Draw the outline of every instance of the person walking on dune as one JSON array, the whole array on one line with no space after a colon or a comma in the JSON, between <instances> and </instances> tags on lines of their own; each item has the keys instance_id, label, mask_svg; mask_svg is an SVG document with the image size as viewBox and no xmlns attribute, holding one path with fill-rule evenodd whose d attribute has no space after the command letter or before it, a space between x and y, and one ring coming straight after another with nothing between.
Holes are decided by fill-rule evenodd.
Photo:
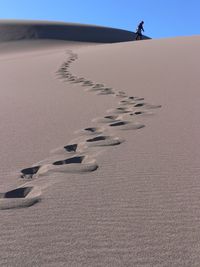
<instances>
[{"instance_id":1,"label":"person walking on dune","mask_svg":"<svg viewBox=\"0 0 200 267\"><path fill-rule=\"evenodd\" d=\"M144 33L144 27L143 29L144 21L141 21L138 26L136 32L136 36L135 40L142 40L142 30Z\"/></svg>"}]
</instances>

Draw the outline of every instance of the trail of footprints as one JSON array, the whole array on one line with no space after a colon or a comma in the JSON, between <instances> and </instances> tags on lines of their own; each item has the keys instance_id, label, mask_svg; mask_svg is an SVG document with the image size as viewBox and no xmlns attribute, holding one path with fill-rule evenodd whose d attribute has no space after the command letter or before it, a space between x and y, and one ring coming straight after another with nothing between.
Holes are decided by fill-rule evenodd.
<instances>
[{"instance_id":1,"label":"trail of footprints","mask_svg":"<svg viewBox=\"0 0 200 267\"><path fill-rule=\"evenodd\" d=\"M7 209L25 207L30 206L41 200L42 193L40 188L33 183L33 181L37 181L38 178L47 176L53 173L78 173L91 172L97 170L98 165L94 157L95 151L98 151L102 147L120 145L124 140L114 134L127 130L137 130L142 129L145 125L136 121L137 118L141 116L147 116L153 114L152 110L162 107L159 105L155 105L145 102L144 98L132 96L128 96L124 91L119 91L113 88L108 87L104 84L100 83L96 83L83 77L74 76L70 71L70 67L72 63L78 59L78 55L68 50L68 58L62 65L56 73L56 77L64 82L81 85L85 91L93 93L97 95L110 95L118 99L118 104L113 108L108 110L104 116L98 118L94 118L92 121L94 125L76 131L75 133L78 137L64 146L50 151L50 157L39 163L27 168L22 169L19 174L20 179L25 181L25 184L3 193L0 193L0 209Z\"/></svg>"}]
</instances>

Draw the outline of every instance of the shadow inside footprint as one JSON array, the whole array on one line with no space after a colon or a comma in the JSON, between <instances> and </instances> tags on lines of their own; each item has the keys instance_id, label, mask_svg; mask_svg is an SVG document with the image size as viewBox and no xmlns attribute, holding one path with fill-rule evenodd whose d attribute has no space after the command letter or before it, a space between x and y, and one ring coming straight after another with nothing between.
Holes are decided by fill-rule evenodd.
<instances>
[{"instance_id":1,"label":"shadow inside footprint","mask_svg":"<svg viewBox=\"0 0 200 267\"><path fill-rule=\"evenodd\" d=\"M94 133L97 129L93 127L88 127L90 128L86 128L83 130L88 131Z\"/></svg>"},{"instance_id":2,"label":"shadow inside footprint","mask_svg":"<svg viewBox=\"0 0 200 267\"><path fill-rule=\"evenodd\" d=\"M140 115L144 112L139 111L134 113L136 115Z\"/></svg>"},{"instance_id":3,"label":"shadow inside footprint","mask_svg":"<svg viewBox=\"0 0 200 267\"><path fill-rule=\"evenodd\" d=\"M126 125L128 123L126 122L121 121L114 123L110 124L111 127L120 126Z\"/></svg>"},{"instance_id":4,"label":"shadow inside footprint","mask_svg":"<svg viewBox=\"0 0 200 267\"><path fill-rule=\"evenodd\" d=\"M90 85L88 86L93 85L93 82L91 81L87 81L87 80L83 82L83 85L87 85L85 86Z\"/></svg>"},{"instance_id":5,"label":"shadow inside footprint","mask_svg":"<svg viewBox=\"0 0 200 267\"><path fill-rule=\"evenodd\" d=\"M76 152L78 144L74 144L70 145L64 146L64 149L68 152Z\"/></svg>"},{"instance_id":6,"label":"shadow inside footprint","mask_svg":"<svg viewBox=\"0 0 200 267\"><path fill-rule=\"evenodd\" d=\"M118 116L108 116L110 115L103 117L107 119L115 120Z\"/></svg>"},{"instance_id":7,"label":"shadow inside footprint","mask_svg":"<svg viewBox=\"0 0 200 267\"><path fill-rule=\"evenodd\" d=\"M33 166L35 167L26 168L21 170L21 176L19 177L24 178L32 178L34 174L35 175L37 173L41 166Z\"/></svg>"},{"instance_id":8,"label":"shadow inside footprint","mask_svg":"<svg viewBox=\"0 0 200 267\"><path fill-rule=\"evenodd\" d=\"M104 87L104 84L94 84L94 86L95 88Z\"/></svg>"},{"instance_id":9,"label":"shadow inside footprint","mask_svg":"<svg viewBox=\"0 0 200 267\"><path fill-rule=\"evenodd\" d=\"M120 91L115 94L117 97L122 97L122 98L126 97L126 93L122 91Z\"/></svg>"},{"instance_id":10,"label":"shadow inside footprint","mask_svg":"<svg viewBox=\"0 0 200 267\"><path fill-rule=\"evenodd\" d=\"M120 104L132 104L132 101L128 100L122 100L121 99Z\"/></svg>"},{"instance_id":11,"label":"shadow inside footprint","mask_svg":"<svg viewBox=\"0 0 200 267\"><path fill-rule=\"evenodd\" d=\"M84 82L84 79L83 79L79 78L81 79L77 79L73 82L76 83L80 83Z\"/></svg>"},{"instance_id":12,"label":"shadow inside footprint","mask_svg":"<svg viewBox=\"0 0 200 267\"><path fill-rule=\"evenodd\" d=\"M126 108L128 107L118 107L117 109L116 107L116 112L119 113L129 113L130 111Z\"/></svg>"},{"instance_id":13,"label":"shadow inside footprint","mask_svg":"<svg viewBox=\"0 0 200 267\"><path fill-rule=\"evenodd\" d=\"M84 158L84 156L77 156L79 157L74 157L59 161L54 162L53 165L58 165L71 164L75 164L82 163L82 162Z\"/></svg>"},{"instance_id":14,"label":"shadow inside footprint","mask_svg":"<svg viewBox=\"0 0 200 267\"><path fill-rule=\"evenodd\" d=\"M135 105L133 106L135 107L142 107L146 104L144 103L139 103Z\"/></svg>"},{"instance_id":15,"label":"shadow inside footprint","mask_svg":"<svg viewBox=\"0 0 200 267\"><path fill-rule=\"evenodd\" d=\"M133 96L129 97L129 99L139 101L143 101L145 99L142 97L136 97Z\"/></svg>"},{"instance_id":16,"label":"shadow inside footprint","mask_svg":"<svg viewBox=\"0 0 200 267\"><path fill-rule=\"evenodd\" d=\"M92 135L101 134L103 130L103 128L99 127L89 127L79 130L75 131L76 134L85 135Z\"/></svg>"},{"instance_id":17,"label":"shadow inside footprint","mask_svg":"<svg viewBox=\"0 0 200 267\"><path fill-rule=\"evenodd\" d=\"M0 193L0 198L24 198L30 193L33 188L34 187L23 187L19 188L9 191L5 193Z\"/></svg>"},{"instance_id":18,"label":"shadow inside footprint","mask_svg":"<svg viewBox=\"0 0 200 267\"><path fill-rule=\"evenodd\" d=\"M88 146L93 147L97 146L98 147L109 146L113 146L121 144L123 141L123 140L117 137L109 136L98 136L96 137L95 137L91 139L86 140L86 141L88 145Z\"/></svg>"},{"instance_id":19,"label":"shadow inside footprint","mask_svg":"<svg viewBox=\"0 0 200 267\"><path fill-rule=\"evenodd\" d=\"M94 142L99 141L106 140L106 137L104 136L97 136L99 137L95 137L91 139L89 139L85 142Z\"/></svg>"},{"instance_id":20,"label":"shadow inside footprint","mask_svg":"<svg viewBox=\"0 0 200 267\"><path fill-rule=\"evenodd\" d=\"M137 111L133 113L128 114L131 116L136 115L140 115L146 113L141 111Z\"/></svg>"}]
</instances>

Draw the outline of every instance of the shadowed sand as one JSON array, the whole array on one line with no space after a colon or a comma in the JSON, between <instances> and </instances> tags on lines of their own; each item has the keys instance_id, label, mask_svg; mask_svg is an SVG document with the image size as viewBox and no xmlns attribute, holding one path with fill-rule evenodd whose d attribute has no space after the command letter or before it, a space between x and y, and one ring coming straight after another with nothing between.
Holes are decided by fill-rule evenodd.
<instances>
[{"instance_id":1,"label":"shadowed sand","mask_svg":"<svg viewBox=\"0 0 200 267\"><path fill-rule=\"evenodd\" d=\"M200 139L199 94L200 82L198 73L200 62L199 57L200 37L190 37L109 44L74 43L70 42L33 40L14 42L0 56L1 93L0 102L0 119L1 123L0 140L1 151L0 190L0 208L8 209L1 212L0 266L111 266L115 267L128 266L198 266L200 261L200 218L199 177ZM124 127L130 125L146 125L135 131L121 131L120 127ZM29 181L19 178L20 170L33 176ZM112 88L114 94L96 95L105 88ZM45 35L56 33L50 24ZM117 146L108 145L112 140L120 142ZM105 37L99 42L104 42L107 37L104 30ZM52 150L60 152L51 155ZM43 170L50 170L46 175ZM43 200L32 206L39 199Z\"/></svg>"},{"instance_id":2,"label":"shadowed sand","mask_svg":"<svg viewBox=\"0 0 200 267\"><path fill-rule=\"evenodd\" d=\"M72 41L85 42L110 43L120 42L131 41L135 40L135 33L129 31L99 26L78 24L74 23L55 22L43 21L27 21L5 20L0 20L0 30L1 32L0 41L8 41L30 39L51 39ZM144 38L147 39L147 37Z\"/></svg>"}]
</instances>

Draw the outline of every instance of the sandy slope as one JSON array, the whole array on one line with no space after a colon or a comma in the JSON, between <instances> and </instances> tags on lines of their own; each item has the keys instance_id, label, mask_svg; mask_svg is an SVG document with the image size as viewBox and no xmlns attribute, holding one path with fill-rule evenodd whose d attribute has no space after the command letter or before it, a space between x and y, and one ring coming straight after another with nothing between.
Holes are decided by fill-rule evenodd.
<instances>
[{"instance_id":1,"label":"sandy slope","mask_svg":"<svg viewBox=\"0 0 200 267\"><path fill-rule=\"evenodd\" d=\"M5 175L16 177L15 171L28 166L42 159L49 154L50 150L74 138L73 132L91 121L91 113L99 115L102 109L102 104L109 108L111 102L109 99L101 103L95 100L95 104L91 104L91 110L87 110L88 102L94 103L95 96L88 96L82 93L83 90L69 84L63 84L56 79L55 73L61 64L63 59L67 57L66 52L68 49L79 47L78 43L74 44L62 43L52 44L46 41L38 43L36 41L31 45L38 48L32 49L29 41L21 44L23 51L20 52L19 43L17 52L4 53L0 59L1 87L0 113L1 119L1 172ZM28 48L24 53L24 47ZM80 118L74 120L70 118Z\"/></svg>"},{"instance_id":2,"label":"sandy slope","mask_svg":"<svg viewBox=\"0 0 200 267\"><path fill-rule=\"evenodd\" d=\"M199 77L198 73L199 61L198 54L200 37L183 38L140 42L78 47L72 44L59 44L44 51L42 46L36 51L16 52L14 56L4 54L0 62L2 84L0 101L1 129L1 188L23 183L16 176L21 168L29 167L41 160L43 165L70 157L66 152L62 152L62 146L69 144L77 144L83 155L92 159L75 167L70 174L68 165L56 165L56 169L39 177L35 176L27 185L37 186L42 190L41 201L29 208L5 210L1 210L0 266L199 266L199 203L199 168L198 164L199 154ZM80 130L87 127L96 127L102 136L110 137L98 143L100 145L110 144L117 138L126 140L117 146L88 146L97 143L87 142L86 147L80 145L99 135L90 135ZM76 83L80 76L94 83L102 83L104 89L97 91L90 86L83 86L83 82L73 84L69 82L68 69ZM120 123L129 121L127 125L115 126L100 122L105 115L119 115ZM121 99L127 101L126 97L119 97L119 91L123 91L129 96L145 97L144 101L137 99L118 104ZM69 62L69 68L63 67L59 71L61 80L56 79L55 71L72 56L76 62ZM96 171L83 173L83 165L86 171L94 159L99 167ZM134 131L136 123L147 126ZM57 148L60 154L50 154L50 150ZM117 107L123 107L125 113L118 114ZM66 54L67 49L72 49L75 55ZM149 104L163 105L158 108ZM139 116L134 112L145 112ZM96 95L104 92L108 95Z\"/></svg>"}]
</instances>

